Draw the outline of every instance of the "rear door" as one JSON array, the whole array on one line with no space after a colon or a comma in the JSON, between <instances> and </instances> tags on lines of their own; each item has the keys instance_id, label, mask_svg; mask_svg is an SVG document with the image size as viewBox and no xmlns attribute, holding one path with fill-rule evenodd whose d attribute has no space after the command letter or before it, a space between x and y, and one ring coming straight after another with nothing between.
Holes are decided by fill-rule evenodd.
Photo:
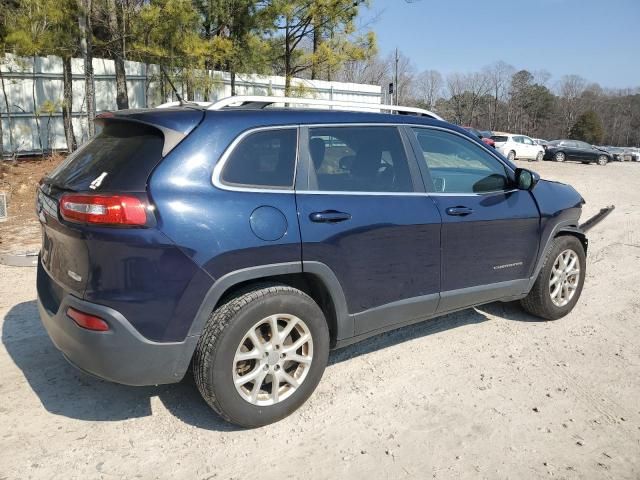
<instances>
[{"instance_id":1,"label":"rear door","mask_svg":"<svg viewBox=\"0 0 640 480\"><path fill-rule=\"evenodd\" d=\"M441 242L442 248L441 300L438 310L444 312L517 294L523 292L532 270L538 249L539 212L530 192L514 189L512 183L513 172L501 161L487 150L455 132L436 128L414 127L409 129L414 135L414 145L421 159L427 189L438 206L443 221Z\"/></svg>"},{"instance_id":2,"label":"rear door","mask_svg":"<svg viewBox=\"0 0 640 480\"><path fill-rule=\"evenodd\" d=\"M538 151L538 147L532 139L528 137L524 136L522 137L524 145L526 148L526 158L531 159L532 159L536 158Z\"/></svg>"},{"instance_id":3,"label":"rear door","mask_svg":"<svg viewBox=\"0 0 640 480\"><path fill-rule=\"evenodd\" d=\"M296 196L302 242L303 269L312 262L323 263L334 272L344 292L355 335L377 330L398 323L425 318L436 311L440 286L440 214L432 199L425 194L417 165L406 149L409 145L401 130L395 126L365 125L341 125L302 128L300 161L296 185Z\"/></svg>"}]
</instances>

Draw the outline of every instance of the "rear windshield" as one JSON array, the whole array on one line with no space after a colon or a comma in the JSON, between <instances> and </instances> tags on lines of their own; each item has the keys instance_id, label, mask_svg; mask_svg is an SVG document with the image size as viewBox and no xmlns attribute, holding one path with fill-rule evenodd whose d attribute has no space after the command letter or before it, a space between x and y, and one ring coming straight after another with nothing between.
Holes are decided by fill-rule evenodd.
<instances>
[{"instance_id":1,"label":"rear windshield","mask_svg":"<svg viewBox=\"0 0 640 480\"><path fill-rule=\"evenodd\" d=\"M508 137L506 136L495 135L491 137L495 142L506 142L508 141Z\"/></svg>"},{"instance_id":2,"label":"rear windshield","mask_svg":"<svg viewBox=\"0 0 640 480\"><path fill-rule=\"evenodd\" d=\"M60 188L78 191L88 190L103 191L144 191L149 174L161 159L164 140L163 135L158 129L145 125L131 122L109 121L98 135L71 155L48 176L49 181Z\"/></svg>"}]
</instances>

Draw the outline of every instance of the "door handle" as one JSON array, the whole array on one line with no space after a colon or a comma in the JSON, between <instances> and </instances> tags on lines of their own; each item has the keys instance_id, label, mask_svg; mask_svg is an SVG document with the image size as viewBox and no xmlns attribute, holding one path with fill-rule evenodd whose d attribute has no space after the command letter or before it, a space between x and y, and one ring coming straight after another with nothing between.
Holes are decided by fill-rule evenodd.
<instances>
[{"instance_id":1,"label":"door handle","mask_svg":"<svg viewBox=\"0 0 640 480\"><path fill-rule=\"evenodd\" d=\"M454 216L465 216L470 214L473 213L473 209L472 209L468 207L460 206L456 206L458 207L450 207L446 209L446 213L449 215Z\"/></svg>"},{"instance_id":2,"label":"door handle","mask_svg":"<svg viewBox=\"0 0 640 480\"><path fill-rule=\"evenodd\" d=\"M312 222L323 223L336 223L352 219L350 213L341 212L333 210L328 210L326 211L318 212L314 212L309 215L309 217Z\"/></svg>"}]
</instances>

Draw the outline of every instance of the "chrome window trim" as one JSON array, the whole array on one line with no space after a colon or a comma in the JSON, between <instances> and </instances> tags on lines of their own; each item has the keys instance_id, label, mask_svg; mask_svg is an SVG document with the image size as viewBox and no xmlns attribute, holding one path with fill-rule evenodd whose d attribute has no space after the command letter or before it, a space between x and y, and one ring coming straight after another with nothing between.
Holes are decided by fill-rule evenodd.
<instances>
[{"instance_id":1,"label":"chrome window trim","mask_svg":"<svg viewBox=\"0 0 640 480\"><path fill-rule=\"evenodd\" d=\"M295 193L295 187L299 156L299 142L300 138L299 125L279 125L277 126L269 126L252 128L244 131L237 136L225 150L213 169L212 178L212 182L215 187L223 190L245 192L278 193L286 193L291 194ZM225 165L231 155L240 142L250 135L257 132L275 130L291 130L295 130L296 136L296 150L294 164L294 172L291 186L287 188L275 188L268 186L263 187L257 186L242 186L235 184L224 183L221 179L221 175Z\"/></svg>"},{"instance_id":2,"label":"chrome window trim","mask_svg":"<svg viewBox=\"0 0 640 480\"><path fill-rule=\"evenodd\" d=\"M516 171L509 165L502 161L496 154L483 145L476 145L462 133L442 127L406 122L401 123L397 122L390 123L384 122L366 122L364 123L329 123L307 124L293 124L255 127L244 131L237 136L225 150L213 169L212 182L215 187L222 190L231 191L261 193L273 193L327 195L354 195L389 196L484 196L498 194L511 193L519 189L502 190L494 192L474 193L413 192L386 192L364 191L340 191L296 190L295 188L298 166L300 159L300 128L355 127L413 127L438 130L459 136L487 152L514 175ZM275 130L282 130L285 129L296 129L296 155L292 188L282 189L256 186L250 187L242 187L223 183L220 178L221 174L228 159L239 143L250 134L262 131Z\"/></svg>"}]
</instances>

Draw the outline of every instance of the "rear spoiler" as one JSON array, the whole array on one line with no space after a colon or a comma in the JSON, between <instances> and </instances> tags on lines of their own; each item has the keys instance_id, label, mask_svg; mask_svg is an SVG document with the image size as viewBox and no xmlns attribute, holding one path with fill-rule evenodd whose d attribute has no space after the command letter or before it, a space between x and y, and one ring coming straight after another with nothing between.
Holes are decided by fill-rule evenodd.
<instances>
[{"instance_id":1,"label":"rear spoiler","mask_svg":"<svg viewBox=\"0 0 640 480\"><path fill-rule=\"evenodd\" d=\"M201 109L189 108L169 108L161 110L152 109L130 110L123 110L112 112L105 112L96 116L96 121L101 122L105 122L110 120L132 122L143 124L153 127L161 131L164 137L164 142L162 156L164 157L184 139L204 119L204 113Z\"/></svg>"}]
</instances>

